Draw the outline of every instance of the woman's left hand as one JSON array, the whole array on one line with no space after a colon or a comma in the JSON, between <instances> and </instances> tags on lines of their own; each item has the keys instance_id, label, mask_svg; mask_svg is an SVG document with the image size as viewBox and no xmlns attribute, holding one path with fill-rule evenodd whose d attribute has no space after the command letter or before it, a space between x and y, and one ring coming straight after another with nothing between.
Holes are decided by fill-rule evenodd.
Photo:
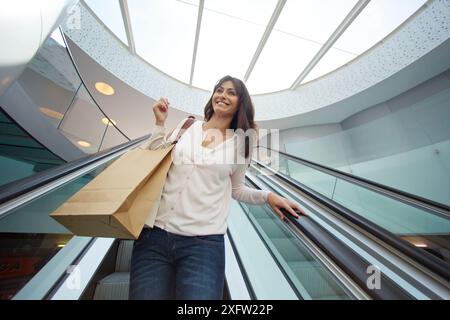
<instances>
[{"instance_id":1,"label":"woman's left hand","mask_svg":"<svg viewBox=\"0 0 450 320\"><path fill-rule=\"evenodd\" d=\"M294 217L298 218L300 216L294 211L296 210L301 213L301 214L306 215L303 210L299 207L299 205L289 200L271 192L270 191L268 198L268 203L271 207L278 215L283 221L285 217L285 216L281 210L283 208Z\"/></svg>"}]
</instances>

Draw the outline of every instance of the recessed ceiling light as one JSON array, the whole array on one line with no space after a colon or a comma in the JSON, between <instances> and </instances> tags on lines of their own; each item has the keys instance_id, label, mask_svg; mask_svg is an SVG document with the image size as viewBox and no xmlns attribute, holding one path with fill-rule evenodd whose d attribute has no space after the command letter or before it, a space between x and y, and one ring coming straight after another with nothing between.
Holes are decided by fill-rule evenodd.
<instances>
[{"instance_id":1,"label":"recessed ceiling light","mask_svg":"<svg viewBox=\"0 0 450 320\"><path fill-rule=\"evenodd\" d=\"M12 78L9 76L7 76L3 78L0 82L1 85L6 85L10 83L8 82L10 82Z\"/></svg>"},{"instance_id":2,"label":"recessed ceiling light","mask_svg":"<svg viewBox=\"0 0 450 320\"><path fill-rule=\"evenodd\" d=\"M421 243L414 243L414 246L422 248L424 248L428 247L427 244Z\"/></svg>"},{"instance_id":3,"label":"recessed ceiling light","mask_svg":"<svg viewBox=\"0 0 450 320\"><path fill-rule=\"evenodd\" d=\"M60 120L62 119L64 115L61 113L46 107L40 107L39 110L46 115L50 117L55 119Z\"/></svg>"},{"instance_id":4,"label":"recessed ceiling light","mask_svg":"<svg viewBox=\"0 0 450 320\"><path fill-rule=\"evenodd\" d=\"M112 86L104 82L97 82L95 85L96 90L105 95L113 95L115 91L114 90Z\"/></svg>"},{"instance_id":5,"label":"recessed ceiling light","mask_svg":"<svg viewBox=\"0 0 450 320\"><path fill-rule=\"evenodd\" d=\"M85 147L90 147L91 145L89 142L81 140L80 140L77 142L80 146Z\"/></svg>"},{"instance_id":6,"label":"recessed ceiling light","mask_svg":"<svg viewBox=\"0 0 450 320\"><path fill-rule=\"evenodd\" d=\"M102 122L103 124L111 126L116 125L116 122L114 120L110 119L109 119L105 117L105 118L102 119Z\"/></svg>"}]
</instances>

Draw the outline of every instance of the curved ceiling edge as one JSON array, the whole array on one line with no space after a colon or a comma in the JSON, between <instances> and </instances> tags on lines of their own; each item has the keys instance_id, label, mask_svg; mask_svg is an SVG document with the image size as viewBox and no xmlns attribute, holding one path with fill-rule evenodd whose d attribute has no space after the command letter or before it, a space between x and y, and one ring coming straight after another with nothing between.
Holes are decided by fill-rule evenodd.
<instances>
[{"instance_id":1,"label":"curved ceiling edge","mask_svg":"<svg viewBox=\"0 0 450 320\"><path fill-rule=\"evenodd\" d=\"M169 97L172 107L188 113L198 115L203 114L203 107L209 98L210 93L200 89L191 87L163 73L150 65L137 56L131 54L127 47L122 44L120 40L113 35L84 7L82 3L78 3L81 21L79 28L69 28L64 24L61 26L67 36L92 58L103 67L125 83L153 99L158 99L161 97Z\"/></svg>"},{"instance_id":2,"label":"curved ceiling edge","mask_svg":"<svg viewBox=\"0 0 450 320\"><path fill-rule=\"evenodd\" d=\"M281 119L311 112L335 104L374 86L410 65L450 38L450 25L448 1L437 0L432 2L414 17L405 23L386 39L346 65L318 79L303 85L294 90L288 90L267 94L252 96L256 109L256 121L263 121ZM87 9L80 5L82 28L72 29L63 26L65 33L81 48L102 66L126 83L153 99L166 96L171 99L173 107L186 112L198 115L203 114L203 107L210 96L209 92L189 86L163 73L133 54L95 18L91 15Z\"/></svg>"}]
</instances>

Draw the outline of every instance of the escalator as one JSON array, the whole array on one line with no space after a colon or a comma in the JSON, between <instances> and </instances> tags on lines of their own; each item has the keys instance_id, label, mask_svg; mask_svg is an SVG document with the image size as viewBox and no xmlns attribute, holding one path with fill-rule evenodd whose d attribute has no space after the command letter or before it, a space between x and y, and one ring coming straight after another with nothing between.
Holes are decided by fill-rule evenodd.
<instances>
[{"instance_id":1,"label":"escalator","mask_svg":"<svg viewBox=\"0 0 450 320\"><path fill-rule=\"evenodd\" d=\"M130 140L105 114L88 89L74 61L63 34L58 26L45 41L23 71L0 96L0 166L2 170L0 177L0 299L22 298L43 299L54 289L54 282L69 275L71 268L89 248L101 247L101 241L84 237L76 237L47 215L55 209L69 197L80 189L130 146L125 145ZM106 240L103 244L105 249L111 244ZM85 157L91 154L94 158Z\"/></svg>"},{"instance_id":2,"label":"escalator","mask_svg":"<svg viewBox=\"0 0 450 320\"><path fill-rule=\"evenodd\" d=\"M289 172L274 169L269 165L256 160L251 170L254 174L262 176L266 182L269 176L277 181L308 193L318 199L325 200L331 205L344 208L346 212L340 213L348 219L362 227L376 233L381 237L390 237L400 244L406 242L413 246L403 246L406 248L414 246L414 250L409 250L414 255L413 251L424 257L428 257L428 264L432 264L431 268L446 278L450 277L450 221L450 209L447 205L416 196L369 180L336 170L281 152L271 150L273 156L279 158L280 163L284 163L284 170L289 169ZM326 179L333 188L332 192L323 188ZM264 173L258 169L264 170L269 174L264 177ZM307 169L310 173L305 173Z\"/></svg>"},{"instance_id":3,"label":"escalator","mask_svg":"<svg viewBox=\"0 0 450 320\"><path fill-rule=\"evenodd\" d=\"M448 206L425 199L281 152L266 150L270 157L256 158L246 174L246 184L253 188L269 190L299 203L308 215L296 219L289 216L283 221L267 206L257 206L233 202L230 212L229 225L226 237L227 251L226 291L223 296L228 299L324 299L340 300L357 299L450 299L450 215ZM141 144L148 136L131 140L110 122L88 91L67 50L51 38L11 90L1 97L0 106L10 105L9 111L23 106L35 121L49 124L43 131L54 140L61 138L66 148L76 149L71 159L65 159L50 151L4 112L0 113L2 164L0 187L0 299L92 299L96 300L127 299L132 241L75 236L48 215L90 181L123 153ZM51 69L56 78L48 78L54 90L64 89L64 101L50 101L50 97L45 97L45 105L53 105L57 110L38 109L36 101L43 98L32 90L29 79L34 79L40 69ZM89 118L95 119L94 134L76 131L81 110L91 109ZM46 59L46 52L59 52L67 62L63 68ZM91 142L89 148L80 150L79 140ZM12 104L12 97L20 97L20 103Z\"/></svg>"},{"instance_id":4,"label":"escalator","mask_svg":"<svg viewBox=\"0 0 450 320\"><path fill-rule=\"evenodd\" d=\"M231 212L228 239L232 253L229 259L235 259L249 297L254 299L271 298L315 299L433 299L448 298L450 220L447 206L424 199L286 154L272 151L272 156L254 160L247 174L248 186L270 190L300 203L309 216L281 222L270 208L235 203ZM67 298L104 299L127 296L127 274L129 270L130 243L99 238L75 237L66 229L47 216L87 183L120 155L143 141L144 137L109 148L100 141L92 154L66 163L34 139L2 111L0 119L2 127L2 168L10 168L2 177L0 189L0 228L2 244L0 278L2 299L45 299L64 297L57 290L75 274L72 267L84 261L84 256L98 250L89 270L89 283L81 284L77 294ZM257 263L269 266L263 271L270 274L270 279L255 276L258 271L249 260L257 241L262 242L261 255L252 257ZM371 266L379 267L382 290L367 290L368 271ZM105 124L103 136L105 139L114 127ZM273 286L280 285L279 289L261 288L264 282ZM252 240L243 239L242 234L254 233ZM57 129L66 134L64 124ZM250 249L244 247L247 242L253 244ZM233 221L245 216L247 221ZM247 229L240 229L245 222ZM279 159L275 166L273 158ZM234 284L229 285L231 291Z\"/></svg>"},{"instance_id":5,"label":"escalator","mask_svg":"<svg viewBox=\"0 0 450 320\"><path fill-rule=\"evenodd\" d=\"M312 224L317 224L335 238L345 239L350 248L365 260L367 268L372 265L381 266L381 276L386 278L387 283L395 279L402 279L402 281L396 281L407 296L418 298L449 298L450 266L448 262L450 223L448 207L398 190L332 169L280 152L271 150L277 171L270 166L270 157L265 157L265 164L259 161L254 161L248 174L270 189L298 202L305 208L319 208L310 212L306 219L290 219L293 226L310 236L315 232L309 229ZM367 205L363 210L348 200L349 196L338 188L344 182L352 186L344 190L350 193L356 190L360 192L359 204ZM323 191L324 177L329 180L334 179L334 190L330 195ZM313 172L314 179L301 179L302 183L293 177L301 177L306 170ZM348 271L356 278L364 279L363 270ZM324 248L323 244L315 243L333 257L332 248ZM383 209L389 213L383 221L378 214ZM399 217L407 220L402 224L398 223ZM366 285L360 281L361 287ZM296 169L303 166L302 170ZM352 265L356 265L354 259Z\"/></svg>"},{"instance_id":6,"label":"escalator","mask_svg":"<svg viewBox=\"0 0 450 320\"><path fill-rule=\"evenodd\" d=\"M74 236L67 230L48 215L90 181L118 157L125 152L148 138L145 136L135 140L68 163L58 165L44 171L32 173L26 177L7 182L0 186L0 240L1 244L0 257L0 277L1 299L9 299L13 297L31 299L44 299L54 288L56 282L69 275L70 268L86 253L96 240L88 237L80 237ZM8 159L10 165L15 165L17 161ZM107 239L111 246L115 239Z\"/></svg>"},{"instance_id":7,"label":"escalator","mask_svg":"<svg viewBox=\"0 0 450 320\"><path fill-rule=\"evenodd\" d=\"M281 220L266 206L250 206L241 204L251 220L253 225L275 259L278 263L300 299L329 300L345 300L354 298L354 296L324 265L311 251L305 244L301 242Z\"/></svg>"},{"instance_id":8,"label":"escalator","mask_svg":"<svg viewBox=\"0 0 450 320\"><path fill-rule=\"evenodd\" d=\"M314 204L301 195L300 189L288 190L286 182L263 173L270 168L254 163L247 175L247 184L252 187L268 189L300 202L307 213L307 217L291 218L281 221L269 207L235 203L232 209L227 237L231 245L232 254L241 262L239 266L251 298L260 299L267 293L260 293L259 284L253 281L255 266L250 266L243 245L250 245L241 239L243 233L255 233L266 251L262 264L272 265L273 273L284 279L292 293L291 298L302 299L382 299L447 298L445 273L439 274L439 270L427 270L419 260L410 261L409 269L413 264L416 270L400 270L392 267L392 262L388 256L393 254L391 249L366 248L366 252L361 251L363 241L358 232L380 245L384 241L341 217L341 223L354 233L352 238L336 223L331 230L330 223L323 211L331 212L327 204L316 199ZM63 286L73 282L72 275L77 274L67 271L74 266L81 266L88 255L95 256L96 262L91 264L87 282L79 285L77 299L109 299L126 298L132 241L125 241L103 238L71 237L69 233L60 226L61 230L52 233L67 234L69 238L59 252L46 261L31 279L14 295L14 299L57 299L67 297L62 294ZM14 220L25 221L25 217L39 214L39 221L52 220L47 215L88 182L121 154L143 142L147 137L138 139L87 157L8 184L0 188L1 203L0 212L0 227L12 225ZM382 266L380 291L367 289L367 268L371 263L368 253L375 255ZM236 219L247 219L248 227L243 232L237 229L244 225ZM276 293L283 297L285 288ZM332 214L336 217L342 213L336 210ZM250 243L252 249L257 247L256 243ZM260 261L252 263L260 267ZM418 280L412 277L419 274ZM428 284L422 280L428 279Z\"/></svg>"}]
</instances>

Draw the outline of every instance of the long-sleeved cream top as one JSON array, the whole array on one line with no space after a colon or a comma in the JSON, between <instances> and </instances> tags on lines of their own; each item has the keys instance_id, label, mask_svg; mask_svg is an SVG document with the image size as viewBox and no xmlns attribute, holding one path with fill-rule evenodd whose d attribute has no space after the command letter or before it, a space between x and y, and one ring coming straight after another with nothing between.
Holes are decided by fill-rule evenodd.
<instances>
[{"instance_id":1,"label":"long-sleeved cream top","mask_svg":"<svg viewBox=\"0 0 450 320\"><path fill-rule=\"evenodd\" d=\"M182 136L172 151L173 162L169 170L154 225L175 234L190 236L200 235L223 234L227 231L227 221L231 199L253 204L261 204L266 203L269 191L255 190L244 185L244 181L247 164L240 162L233 161L237 143L237 134L214 148L208 148L201 146L205 133L202 126L204 122L196 120ZM151 137L143 148L156 149L168 146L175 138L185 120L184 119L167 139L165 128L158 126L154 127Z\"/></svg>"}]
</instances>

